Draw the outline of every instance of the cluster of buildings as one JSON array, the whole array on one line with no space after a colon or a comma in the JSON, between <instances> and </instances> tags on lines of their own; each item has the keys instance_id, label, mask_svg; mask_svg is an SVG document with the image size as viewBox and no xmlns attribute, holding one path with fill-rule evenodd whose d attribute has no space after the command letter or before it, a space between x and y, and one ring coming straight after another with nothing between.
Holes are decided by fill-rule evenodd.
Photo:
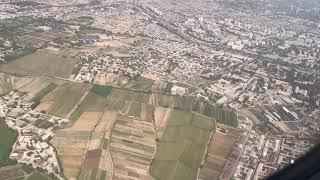
<instances>
[{"instance_id":1,"label":"cluster of buildings","mask_svg":"<svg viewBox=\"0 0 320 180\"><path fill-rule=\"evenodd\" d=\"M16 159L20 163L29 165L35 168L39 168L49 173L60 177L60 169L58 160L55 149L50 143L51 138L55 135L56 128L60 128L64 125L69 122L69 120L44 114L43 113L32 110L32 102L27 102L23 99L24 93L16 92L11 92L11 93L0 98L0 108L1 116L5 118L7 125L18 132L18 136L17 140L13 146L10 156L11 159Z\"/></svg>"},{"instance_id":2,"label":"cluster of buildings","mask_svg":"<svg viewBox=\"0 0 320 180\"><path fill-rule=\"evenodd\" d=\"M240 156L238 163L233 175L234 179L240 180L255 179L255 180L262 179L289 165L294 163L296 159L305 153L309 148L313 146L310 141L306 140L298 140L294 137L284 137L271 135L267 135L261 134L253 130L251 130L248 135L247 141Z\"/></svg>"},{"instance_id":3,"label":"cluster of buildings","mask_svg":"<svg viewBox=\"0 0 320 180\"><path fill-rule=\"evenodd\" d=\"M80 57L81 62L75 66L79 70L75 72L74 76L74 80L82 82L89 82L91 83L95 81L96 76L105 78L109 74L117 74L128 78L132 78L139 77L148 62L146 62L141 59L137 57L114 57L113 55L105 54L87 53L89 54L84 55Z\"/></svg>"}]
</instances>

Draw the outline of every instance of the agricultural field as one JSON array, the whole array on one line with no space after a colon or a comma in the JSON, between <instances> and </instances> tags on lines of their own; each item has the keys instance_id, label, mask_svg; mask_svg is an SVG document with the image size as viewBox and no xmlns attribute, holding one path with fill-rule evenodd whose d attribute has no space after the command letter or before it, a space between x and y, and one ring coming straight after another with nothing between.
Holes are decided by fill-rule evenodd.
<instances>
[{"instance_id":1,"label":"agricultural field","mask_svg":"<svg viewBox=\"0 0 320 180\"><path fill-rule=\"evenodd\" d=\"M51 180L54 179L48 176L48 175L38 172L34 172L29 176L28 177L26 180Z\"/></svg>"},{"instance_id":2,"label":"agricultural field","mask_svg":"<svg viewBox=\"0 0 320 180\"><path fill-rule=\"evenodd\" d=\"M165 93L166 91L166 89L168 85L169 84L160 80L156 80L155 82L154 80L153 86L152 84L151 91L154 92Z\"/></svg>"},{"instance_id":3,"label":"agricultural field","mask_svg":"<svg viewBox=\"0 0 320 180\"><path fill-rule=\"evenodd\" d=\"M128 77L126 77L121 75L110 73L106 73L108 74L98 74L95 76L94 83L102 85L110 85L114 87L121 87L125 86L128 82L129 81Z\"/></svg>"},{"instance_id":4,"label":"agricultural field","mask_svg":"<svg viewBox=\"0 0 320 180\"><path fill-rule=\"evenodd\" d=\"M213 180L217 179L218 180L221 175L224 171L229 169L224 169L224 168L229 157L241 133L242 132L238 129L234 128L223 125L218 125L217 131L212 135L206 156L205 162L203 167L201 168L200 172L199 177L204 180Z\"/></svg>"},{"instance_id":5,"label":"agricultural field","mask_svg":"<svg viewBox=\"0 0 320 180\"><path fill-rule=\"evenodd\" d=\"M144 103L142 102L147 102L149 96L146 94L133 91L125 90L114 88L113 88L111 93L110 94L107 98L108 105L108 109L112 111L121 111L126 100L127 101L134 101Z\"/></svg>"},{"instance_id":6,"label":"agricultural field","mask_svg":"<svg viewBox=\"0 0 320 180\"><path fill-rule=\"evenodd\" d=\"M150 94L149 103L155 106L161 106L161 107L177 109L186 111L190 111L192 110L192 106L194 99L191 97L174 96L161 94L155 93L154 92L151 96Z\"/></svg>"},{"instance_id":7,"label":"agricultural field","mask_svg":"<svg viewBox=\"0 0 320 180\"><path fill-rule=\"evenodd\" d=\"M89 144L87 153L86 154L86 158L84 162L78 179L99 179L101 180L112 179L113 168L112 164L112 160L109 149L109 140L112 128L115 121L117 117L117 113L110 111L105 111L102 115L97 125L92 133L91 139Z\"/></svg>"},{"instance_id":8,"label":"agricultural field","mask_svg":"<svg viewBox=\"0 0 320 180\"><path fill-rule=\"evenodd\" d=\"M232 111L233 110L228 110L223 107L220 107L209 104L208 103L195 98L194 97L176 96L154 93L150 95L150 97L148 103L153 105L156 106L160 106L166 108L171 108L179 110L190 111L196 112L207 116L215 118L217 122L236 127L238 126L237 118L237 114Z\"/></svg>"},{"instance_id":9,"label":"agricultural field","mask_svg":"<svg viewBox=\"0 0 320 180\"><path fill-rule=\"evenodd\" d=\"M155 152L156 144L156 137L153 125L152 123L146 121L142 121L128 116L118 115L118 117L113 128L110 142L110 146L112 158L114 165L114 179L124 179L143 180L152 179L148 172L149 172L149 167Z\"/></svg>"},{"instance_id":10,"label":"agricultural field","mask_svg":"<svg viewBox=\"0 0 320 180\"><path fill-rule=\"evenodd\" d=\"M89 92L81 103L82 104L77 105L77 107L70 117L71 120L76 120L85 112L103 112L104 109L107 104L106 98L103 97L92 92Z\"/></svg>"},{"instance_id":11,"label":"agricultural field","mask_svg":"<svg viewBox=\"0 0 320 180\"><path fill-rule=\"evenodd\" d=\"M214 118L203 115L206 109L205 104L201 104L200 108L195 108L196 100L192 98L154 94L150 94L98 85L94 85L77 105L74 105L75 109L70 117L73 121L67 128L59 131L52 141L60 157L65 176L71 179L76 178L81 180L90 179L130 179L143 180L147 179L168 180L195 180L199 171L206 176L217 177L223 169L225 162L235 142L232 138L238 135L234 128L228 127L229 137L225 138L217 133L212 133L215 129L216 122ZM205 159L206 163L200 171L201 162ZM56 89L43 99L55 93ZM202 114L191 110L199 110Z\"/></svg>"},{"instance_id":12,"label":"agricultural field","mask_svg":"<svg viewBox=\"0 0 320 180\"><path fill-rule=\"evenodd\" d=\"M84 112L80 117L71 127L58 131L55 137L53 138L52 143L56 149L59 157L61 161L61 165L65 176L70 179L75 179L78 175L81 169L82 163L86 156L88 143L90 142L91 134L99 120L101 116L101 112Z\"/></svg>"},{"instance_id":13,"label":"agricultural field","mask_svg":"<svg viewBox=\"0 0 320 180\"><path fill-rule=\"evenodd\" d=\"M6 123L4 118L0 118L0 157L0 166L8 165L6 164L10 163L10 161L8 157L9 157L11 150L12 147L15 142L18 135L18 132L15 131L9 128Z\"/></svg>"},{"instance_id":14,"label":"agricultural field","mask_svg":"<svg viewBox=\"0 0 320 180\"><path fill-rule=\"evenodd\" d=\"M78 179L80 180L97 179L98 169L102 154L102 149L96 149L92 150L88 150L85 156L86 157L83 164L81 172Z\"/></svg>"},{"instance_id":15,"label":"agricultural field","mask_svg":"<svg viewBox=\"0 0 320 180\"><path fill-rule=\"evenodd\" d=\"M12 76L11 79L14 89L16 89L22 92L26 92L27 94L25 98L26 100L30 101L34 100L35 97L40 95L41 91L43 91L51 84L59 85L63 83L63 81L58 80L50 78L44 77L24 77Z\"/></svg>"},{"instance_id":16,"label":"agricultural field","mask_svg":"<svg viewBox=\"0 0 320 180\"><path fill-rule=\"evenodd\" d=\"M58 85L54 83L50 83L50 84L46 86L46 87L41 90L36 94L34 96L32 99L32 100L35 104L33 105L34 107L38 105L38 103L39 105L42 98L43 98L56 88L58 87Z\"/></svg>"},{"instance_id":17,"label":"agricultural field","mask_svg":"<svg viewBox=\"0 0 320 180\"><path fill-rule=\"evenodd\" d=\"M212 117L216 117L214 118L217 119L217 122L234 127L237 127L238 125L238 117L236 113L234 111L225 109L224 107L212 106L214 105L207 104L204 108L201 113L208 116Z\"/></svg>"},{"instance_id":18,"label":"agricultural field","mask_svg":"<svg viewBox=\"0 0 320 180\"><path fill-rule=\"evenodd\" d=\"M112 89L113 88L109 86L97 85L96 84L91 88L91 92L95 93L96 94L101 96L106 97L111 93Z\"/></svg>"},{"instance_id":19,"label":"agricultural field","mask_svg":"<svg viewBox=\"0 0 320 180\"><path fill-rule=\"evenodd\" d=\"M162 180L191 180L196 179L196 177L205 153L206 147L210 138L211 133L215 127L215 121L211 118L195 113L177 110L171 110L169 117L168 117L165 130L157 145L157 152L151 166L150 172L155 179Z\"/></svg>"},{"instance_id":20,"label":"agricultural field","mask_svg":"<svg viewBox=\"0 0 320 180\"><path fill-rule=\"evenodd\" d=\"M66 164L66 166L70 171L64 174L70 176L75 176L79 179L106 179L112 177L111 175L113 169L111 164L111 157L108 148L102 148L108 145L104 144L109 138L113 124L117 116L117 112L107 110L108 103L107 99L109 95L113 90L111 87L106 86L94 85L83 99L76 107L70 118L74 121L68 126L72 126L63 130L65 138L73 138L73 133L69 134L65 134L66 131L71 128L76 130L79 123L82 124L80 128L81 135L86 135L78 138L74 136L74 141L80 141L79 144L83 146L77 148L82 151L79 152L77 157L79 162L76 166L76 169L71 169L71 165ZM61 149L70 148L69 144L61 144ZM84 118L91 122L85 123ZM78 134L80 137L80 132Z\"/></svg>"},{"instance_id":21,"label":"agricultural field","mask_svg":"<svg viewBox=\"0 0 320 180\"><path fill-rule=\"evenodd\" d=\"M144 121L153 122L154 116L154 108L153 106L149 104L132 101L126 101L124 105L123 106L121 114L128 115L126 116L132 117L143 120Z\"/></svg>"},{"instance_id":22,"label":"agricultural field","mask_svg":"<svg viewBox=\"0 0 320 180\"><path fill-rule=\"evenodd\" d=\"M125 87L131 89L138 90L142 90L146 91L151 90L152 84L153 86L154 81L152 80L141 77L140 77L135 80L131 80L128 84L127 83Z\"/></svg>"},{"instance_id":23,"label":"agricultural field","mask_svg":"<svg viewBox=\"0 0 320 180\"><path fill-rule=\"evenodd\" d=\"M154 119L155 127L158 139L159 138L161 138L164 132L167 125L167 121L171 111L171 109L160 107L155 107L154 114Z\"/></svg>"},{"instance_id":24,"label":"agricultural field","mask_svg":"<svg viewBox=\"0 0 320 180\"><path fill-rule=\"evenodd\" d=\"M49 114L54 115L60 117L66 117L71 110L77 105L79 101L82 97L88 90L88 86L84 84L78 83L64 83L46 96L42 99L39 105L36 109L38 111L44 111L48 113Z\"/></svg>"},{"instance_id":25,"label":"agricultural field","mask_svg":"<svg viewBox=\"0 0 320 180\"><path fill-rule=\"evenodd\" d=\"M61 56L49 53L43 52L36 52L34 53L9 62L0 66L0 70L10 73L15 73L25 75L31 74L55 76L63 78L69 78L69 77L72 73L75 64L77 63L78 59L73 58L64 56Z\"/></svg>"},{"instance_id":26,"label":"agricultural field","mask_svg":"<svg viewBox=\"0 0 320 180\"><path fill-rule=\"evenodd\" d=\"M21 165L15 165L11 166L7 166L0 168L0 178L1 180L14 179L22 178L22 180L25 176L29 175L22 169Z\"/></svg>"},{"instance_id":27,"label":"agricultural field","mask_svg":"<svg viewBox=\"0 0 320 180\"><path fill-rule=\"evenodd\" d=\"M49 175L39 172L31 167L30 167L26 165L10 165L12 166L8 166L2 167L0 169L0 179L3 180L52 180L57 179L49 176Z\"/></svg>"}]
</instances>

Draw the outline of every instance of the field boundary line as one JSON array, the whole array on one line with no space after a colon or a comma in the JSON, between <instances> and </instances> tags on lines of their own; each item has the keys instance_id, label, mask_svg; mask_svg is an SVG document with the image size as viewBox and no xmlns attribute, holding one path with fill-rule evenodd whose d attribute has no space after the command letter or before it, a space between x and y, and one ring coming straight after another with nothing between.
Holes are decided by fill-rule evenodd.
<instances>
[{"instance_id":1,"label":"field boundary line","mask_svg":"<svg viewBox=\"0 0 320 180\"><path fill-rule=\"evenodd\" d=\"M90 89L86 91L77 103L73 108L74 109L70 110L71 111L67 114L66 119L70 119L71 116L81 104L87 96L89 94L90 90Z\"/></svg>"}]
</instances>

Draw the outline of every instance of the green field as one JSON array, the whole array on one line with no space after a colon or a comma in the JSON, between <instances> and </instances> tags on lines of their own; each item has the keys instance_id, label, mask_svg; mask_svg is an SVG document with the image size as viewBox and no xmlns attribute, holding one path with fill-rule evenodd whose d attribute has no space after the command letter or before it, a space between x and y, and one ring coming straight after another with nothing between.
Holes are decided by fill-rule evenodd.
<instances>
[{"instance_id":1,"label":"green field","mask_svg":"<svg viewBox=\"0 0 320 180\"><path fill-rule=\"evenodd\" d=\"M51 180L54 178L47 177L49 176L38 172L35 172L31 174L27 179L28 180Z\"/></svg>"},{"instance_id":2,"label":"green field","mask_svg":"<svg viewBox=\"0 0 320 180\"><path fill-rule=\"evenodd\" d=\"M18 133L8 127L4 119L5 118L0 118L0 156L0 166L2 166L8 164L10 160L9 160L8 156L9 157L12 147L15 142L18 135Z\"/></svg>"},{"instance_id":3,"label":"green field","mask_svg":"<svg viewBox=\"0 0 320 180\"><path fill-rule=\"evenodd\" d=\"M191 180L196 179L197 172L204 155L206 145L210 137L210 133L215 129L215 123L213 119L205 116L189 112L177 110L172 110L167 123L167 127L157 146L157 152L150 169L152 176L159 180Z\"/></svg>"},{"instance_id":4,"label":"green field","mask_svg":"<svg viewBox=\"0 0 320 180\"><path fill-rule=\"evenodd\" d=\"M107 177L107 172L103 170L101 173L100 178L100 180L105 180Z\"/></svg>"},{"instance_id":5,"label":"green field","mask_svg":"<svg viewBox=\"0 0 320 180\"><path fill-rule=\"evenodd\" d=\"M0 179L2 180L11 179L15 179L24 178L26 173L22 168L21 165L14 165L12 166L7 166L0 168Z\"/></svg>"},{"instance_id":6,"label":"green field","mask_svg":"<svg viewBox=\"0 0 320 180\"><path fill-rule=\"evenodd\" d=\"M51 177L51 176L40 172L36 170L29 166L25 165L13 165L11 166L7 166L0 168L0 180L55 180L58 178L54 177Z\"/></svg>"},{"instance_id":7,"label":"green field","mask_svg":"<svg viewBox=\"0 0 320 180\"><path fill-rule=\"evenodd\" d=\"M101 96L106 97L111 93L112 89L112 87L110 86L96 85L96 84L91 88L91 92L95 93Z\"/></svg>"},{"instance_id":8,"label":"green field","mask_svg":"<svg viewBox=\"0 0 320 180\"><path fill-rule=\"evenodd\" d=\"M89 92L88 94L82 102L76 109L72 114L71 117L72 120L76 120L80 117L82 113L87 112L103 112L105 107L107 104L107 103L106 99L102 96L99 95L92 92Z\"/></svg>"},{"instance_id":9,"label":"green field","mask_svg":"<svg viewBox=\"0 0 320 180\"><path fill-rule=\"evenodd\" d=\"M110 94L107 99L108 105L108 110L117 111L122 110L123 106L126 100L127 101L146 102L147 102L149 96L148 95L148 94L125 90L113 88L111 93Z\"/></svg>"},{"instance_id":10,"label":"green field","mask_svg":"<svg viewBox=\"0 0 320 180\"><path fill-rule=\"evenodd\" d=\"M146 102L148 98L148 94L138 93L131 91L123 90L114 88L110 88L107 86L102 87L100 86L96 86L95 90L91 90L82 102L73 113L71 116L71 119L74 120L78 119L83 112L102 112L107 108L108 110L117 111L122 110L125 101L129 101ZM139 103L135 103L140 106L138 106L134 105L130 113L136 114L140 112L141 112L141 104Z\"/></svg>"},{"instance_id":11,"label":"green field","mask_svg":"<svg viewBox=\"0 0 320 180\"><path fill-rule=\"evenodd\" d=\"M152 94L150 98L151 99L151 103L155 106L161 106L167 108L171 108L179 110L190 111L196 112L207 116L215 118L219 123L225 124L230 126L237 127L238 123L237 117L236 113L231 110L227 110L226 108L222 107L215 106L208 103L200 100L193 97L178 96L174 96L161 94Z\"/></svg>"},{"instance_id":12,"label":"green field","mask_svg":"<svg viewBox=\"0 0 320 180\"><path fill-rule=\"evenodd\" d=\"M213 117L217 120L217 122L231 126L236 127L238 126L237 114L231 110L227 110L222 107L219 107L207 104L205 108L203 112L202 112L203 114L208 116Z\"/></svg>"},{"instance_id":13,"label":"green field","mask_svg":"<svg viewBox=\"0 0 320 180\"><path fill-rule=\"evenodd\" d=\"M126 86L126 88L128 88L138 90L146 90L144 91L150 90L154 82L153 80L148 79L141 77L140 77L135 80L130 81Z\"/></svg>"}]
</instances>

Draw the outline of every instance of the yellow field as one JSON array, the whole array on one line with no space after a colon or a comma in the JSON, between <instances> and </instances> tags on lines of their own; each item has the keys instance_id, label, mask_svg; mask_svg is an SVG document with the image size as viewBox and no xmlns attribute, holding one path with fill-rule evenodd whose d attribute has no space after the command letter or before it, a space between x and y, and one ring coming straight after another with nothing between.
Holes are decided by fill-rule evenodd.
<instances>
[{"instance_id":1,"label":"yellow field","mask_svg":"<svg viewBox=\"0 0 320 180\"><path fill-rule=\"evenodd\" d=\"M53 139L52 143L56 149L61 161L64 174L68 179L76 179L77 176L81 168L82 162L84 160L86 152L87 152L88 144L90 140L91 134L101 115L101 113L97 112L84 112L81 116L73 125L72 127L59 131Z\"/></svg>"},{"instance_id":2,"label":"yellow field","mask_svg":"<svg viewBox=\"0 0 320 180\"><path fill-rule=\"evenodd\" d=\"M111 153L114 165L114 178L117 179L147 180L152 179L148 172L150 164L155 152L156 144L155 139L156 137L154 129L153 124L149 122L139 120L125 116L118 116L114 127L112 132L110 148L111 148Z\"/></svg>"}]
</instances>

